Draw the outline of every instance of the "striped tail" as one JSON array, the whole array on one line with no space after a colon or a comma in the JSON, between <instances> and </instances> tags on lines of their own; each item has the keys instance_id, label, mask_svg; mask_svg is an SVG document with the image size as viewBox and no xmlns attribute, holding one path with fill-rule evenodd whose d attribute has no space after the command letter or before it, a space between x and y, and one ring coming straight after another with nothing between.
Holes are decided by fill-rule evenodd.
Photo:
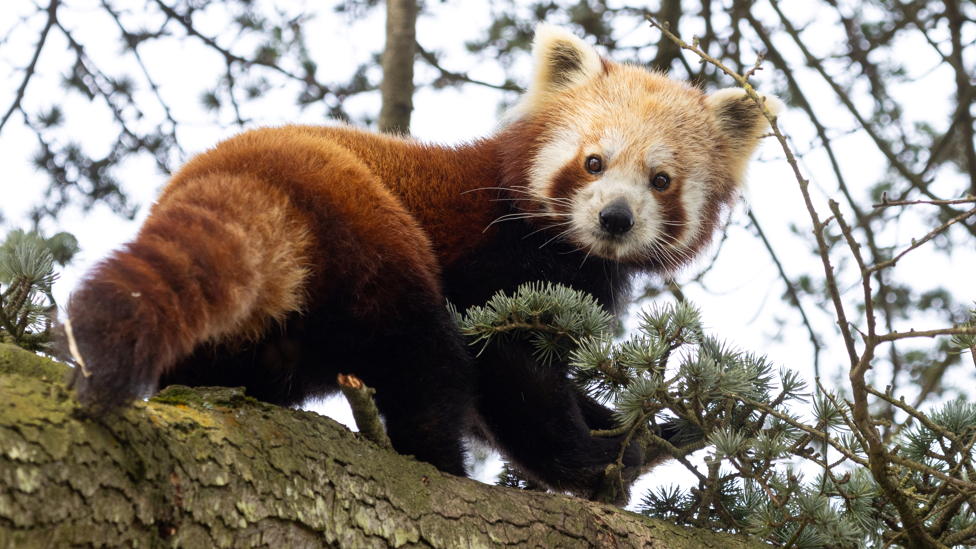
<instances>
[{"instance_id":1,"label":"striped tail","mask_svg":"<svg viewBox=\"0 0 976 549\"><path fill-rule=\"evenodd\" d=\"M86 407L105 412L154 391L161 375L203 343L255 340L271 325L304 306L304 284L309 272L304 260L311 238L285 194L252 176L211 173L188 180L177 178L165 191L135 240L93 268L69 300L68 311L77 352L86 364L87 376L79 376L79 395Z\"/></svg>"}]
</instances>

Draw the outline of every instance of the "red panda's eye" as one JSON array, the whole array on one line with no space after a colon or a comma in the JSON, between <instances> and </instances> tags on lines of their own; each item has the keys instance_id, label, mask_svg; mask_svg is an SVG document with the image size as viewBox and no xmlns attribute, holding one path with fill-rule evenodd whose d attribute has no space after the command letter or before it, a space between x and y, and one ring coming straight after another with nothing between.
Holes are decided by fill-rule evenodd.
<instances>
[{"instance_id":1,"label":"red panda's eye","mask_svg":"<svg viewBox=\"0 0 976 549\"><path fill-rule=\"evenodd\" d=\"M601 172L603 168L602 164L602 160L597 156L589 156L586 161L586 168L589 173L595 174Z\"/></svg>"},{"instance_id":2,"label":"red panda's eye","mask_svg":"<svg viewBox=\"0 0 976 549\"><path fill-rule=\"evenodd\" d=\"M672 179L666 174L662 172L655 175L651 182L652 187L656 190L661 191L667 189Z\"/></svg>"}]
</instances>

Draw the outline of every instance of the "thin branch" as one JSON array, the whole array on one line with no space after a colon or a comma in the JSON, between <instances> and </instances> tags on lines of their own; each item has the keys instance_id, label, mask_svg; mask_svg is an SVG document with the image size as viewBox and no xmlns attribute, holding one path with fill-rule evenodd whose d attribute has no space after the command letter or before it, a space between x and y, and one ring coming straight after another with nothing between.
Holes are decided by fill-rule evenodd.
<instances>
[{"instance_id":1,"label":"thin branch","mask_svg":"<svg viewBox=\"0 0 976 549\"><path fill-rule=\"evenodd\" d=\"M733 394L726 394L724 395L735 399L749 406L754 407L771 415L810 435L811 437L822 440L827 439L829 444L847 458L863 466L867 467L869 462L844 447L838 442L821 431L802 423L787 415L777 411L768 405Z\"/></svg>"},{"instance_id":2,"label":"thin branch","mask_svg":"<svg viewBox=\"0 0 976 549\"><path fill-rule=\"evenodd\" d=\"M909 201L905 200L889 201L887 198L887 191L882 194L882 202L878 204L873 204L872 207L878 209L896 206L904 206L924 204L935 205L952 205L959 204L976 203L976 197L970 195L963 199L943 200L921 200Z\"/></svg>"},{"instance_id":3,"label":"thin branch","mask_svg":"<svg viewBox=\"0 0 976 549\"><path fill-rule=\"evenodd\" d=\"M792 301L791 305L795 306L800 312L803 322L807 329L812 344L814 348L814 367L815 377L819 378L819 357L821 349L819 342L804 309L794 285L785 272L783 266L752 211L750 210L748 215L776 266L781 278L786 285L788 293Z\"/></svg>"},{"instance_id":4,"label":"thin branch","mask_svg":"<svg viewBox=\"0 0 976 549\"><path fill-rule=\"evenodd\" d=\"M179 143L176 133L177 122L173 116L169 105L163 100L158 86L152 77L138 50L138 44L132 44L131 48L132 52L144 75L151 89L164 112L166 118L172 125L168 134L176 148L182 160L184 159L185 153ZM123 39L127 36L132 36L123 25L118 13L108 4L107 0L101 0L102 5L112 17L119 29L123 34Z\"/></svg>"},{"instance_id":5,"label":"thin branch","mask_svg":"<svg viewBox=\"0 0 976 549\"><path fill-rule=\"evenodd\" d=\"M682 48L693 52L705 62L713 64L735 80L744 89L748 96L760 106L784 152L798 182L809 214L814 224L814 234L817 240L820 254L824 266L828 289L838 317L838 325L842 333L852 366L858 363L859 359L846 315L829 258L829 247L823 234L826 224L821 222L812 201L809 191L809 181L803 178L796 160L784 136L778 128L777 119L764 104L764 100L757 94L747 79L728 68L720 61L710 56L695 45L689 45L648 16L647 19L653 27L657 28Z\"/></svg>"},{"instance_id":6,"label":"thin branch","mask_svg":"<svg viewBox=\"0 0 976 549\"><path fill-rule=\"evenodd\" d=\"M891 462L906 468L925 474L932 476L966 490L976 490L976 483L957 478L952 477L938 470L923 464L889 453L888 458ZM902 515L902 519L907 523L907 518ZM917 517L917 512L912 515Z\"/></svg>"},{"instance_id":7,"label":"thin branch","mask_svg":"<svg viewBox=\"0 0 976 549\"><path fill-rule=\"evenodd\" d=\"M779 53L766 30L748 9L744 15L766 47L766 57L781 69L782 74L786 76L791 97L807 114L817 131L818 136L831 164L839 189L845 197L849 208L853 211L857 221L857 225L864 233L873 261L884 256L879 249L871 222L871 216L864 213L853 196L847 184L824 125L820 121L795 78L789 66ZM892 330L892 320L894 316L891 303L886 299L892 290L884 277L878 272L875 276L878 289L878 303L884 312L885 322L888 331ZM892 347L892 375L894 384L900 370L898 355L894 347ZM828 218L824 223L825 227L832 218Z\"/></svg>"},{"instance_id":8,"label":"thin branch","mask_svg":"<svg viewBox=\"0 0 976 549\"><path fill-rule=\"evenodd\" d=\"M860 252L860 245L854 238L851 228L846 222L839 208L839 204L833 200L829 200L828 205L842 231L843 236L844 236L860 270L864 295L865 316L868 324L868 338L874 338L876 331L876 319L874 313L871 285L871 281L870 272L867 268Z\"/></svg>"},{"instance_id":9,"label":"thin branch","mask_svg":"<svg viewBox=\"0 0 976 549\"><path fill-rule=\"evenodd\" d=\"M35 52L29 65L24 69L25 73L21 84L16 93L14 101L8 110L0 121L0 132L13 113L20 109L28 85L35 72L37 62L45 44L49 31L57 22L57 9L60 4L60 0L50 0L49 6L45 9L49 17L41 33L35 48Z\"/></svg>"},{"instance_id":10,"label":"thin branch","mask_svg":"<svg viewBox=\"0 0 976 549\"><path fill-rule=\"evenodd\" d=\"M523 90L518 86L513 83L509 83L501 85L494 84L471 78L465 73L456 73L442 67L435 55L425 49L417 41L416 45L417 51L422 59L428 64L440 72L442 76L453 83L458 82L463 82L473 84L504 91L512 91L521 93Z\"/></svg>"},{"instance_id":11,"label":"thin branch","mask_svg":"<svg viewBox=\"0 0 976 549\"><path fill-rule=\"evenodd\" d=\"M919 422L932 432L948 439L953 442L958 442L955 434L940 426L931 421L928 417L915 409L902 400L895 399L889 394L880 392L875 389L868 387L868 393L887 402L900 409Z\"/></svg>"},{"instance_id":12,"label":"thin branch","mask_svg":"<svg viewBox=\"0 0 976 549\"><path fill-rule=\"evenodd\" d=\"M976 208L958 215L926 235L920 240L913 239L911 246L904 250L897 256L889 260L876 264L867 271L874 272L887 268L892 267L903 257L912 250L916 249L947 229L951 226L976 214Z\"/></svg>"},{"instance_id":13,"label":"thin branch","mask_svg":"<svg viewBox=\"0 0 976 549\"><path fill-rule=\"evenodd\" d=\"M964 61L964 46L962 42L963 26L966 22L966 18L961 12L958 0L944 0L943 4L944 8L943 14L948 24L952 48L948 61L954 70L955 74L957 105L957 112L960 118L960 129L962 134L959 141L963 149L966 171L969 175L972 192L976 192L976 144L974 138L973 118L970 111L970 105L968 101L963 99L970 97L971 79Z\"/></svg>"},{"instance_id":14,"label":"thin branch","mask_svg":"<svg viewBox=\"0 0 976 549\"><path fill-rule=\"evenodd\" d=\"M794 42L804 55L808 65L816 70L832 89L841 101L875 143L878 148L888 160L893 167L914 185L921 180L920 176L912 171L899 160L888 142L886 142L860 113L846 91L841 88L836 79L827 74L819 58L813 55L799 36L799 32L781 10L778 0L770 0L771 5L779 17L786 32L792 37Z\"/></svg>"},{"instance_id":15,"label":"thin branch","mask_svg":"<svg viewBox=\"0 0 976 549\"><path fill-rule=\"evenodd\" d=\"M323 85L316 80L311 73L303 77L286 70L276 64L256 59L247 59L232 53L228 50L219 46L214 39L206 36L197 31L187 17L180 14L161 0L154 0L166 16L182 25L189 35L196 37L223 56L228 65L236 62L245 66L256 65L266 67L292 79L316 86L322 90L329 90L328 86Z\"/></svg>"},{"instance_id":16,"label":"thin branch","mask_svg":"<svg viewBox=\"0 0 976 549\"><path fill-rule=\"evenodd\" d=\"M955 327L922 331L911 330L907 332L893 332L875 337L877 342L889 342L902 339L927 337L928 338L947 335L976 335L976 326L959 326Z\"/></svg>"}]
</instances>

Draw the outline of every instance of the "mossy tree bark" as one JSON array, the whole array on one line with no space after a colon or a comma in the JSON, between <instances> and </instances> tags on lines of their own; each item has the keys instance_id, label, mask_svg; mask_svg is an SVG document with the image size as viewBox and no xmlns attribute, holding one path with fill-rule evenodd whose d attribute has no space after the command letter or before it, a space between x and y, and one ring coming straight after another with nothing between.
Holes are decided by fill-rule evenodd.
<instances>
[{"instance_id":1,"label":"mossy tree bark","mask_svg":"<svg viewBox=\"0 0 976 549\"><path fill-rule=\"evenodd\" d=\"M0 345L0 548L71 547L393 547L408 546L459 547L760 547L741 538L678 527L607 506L569 497L496 487L443 474L430 466L373 445L326 417L257 402L236 389L191 389L172 386L147 403L140 403L117 415L96 420L80 418L74 393L63 385L64 367L10 346Z\"/></svg>"}]
</instances>

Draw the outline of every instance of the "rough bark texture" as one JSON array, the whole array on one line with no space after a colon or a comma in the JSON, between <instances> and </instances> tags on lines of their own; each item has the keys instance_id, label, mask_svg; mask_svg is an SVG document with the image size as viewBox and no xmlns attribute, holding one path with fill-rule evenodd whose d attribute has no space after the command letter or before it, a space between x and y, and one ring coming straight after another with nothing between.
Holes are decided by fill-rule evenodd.
<instances>
[{"instance_id":1,"label":"rough bark texture","mask_svg":"<svg viewBox=\"0 0 976 549\"><path fill-rule=\"evenodd\" d=\"M382 102L378 126L381 132L408 134L412 110L414 63L416 48L416 23L418 12L417 0L387 0L386 45L381 60L383 71L383 79L380 85Z\"/></svg>"},{"instance_id":2,"label":"rough bark texture","mask_svg":"<svg viewBox=\"0 0 976 549\"><path fill-rule=\"evenodd\" d=\"M192 389L172 386L147 403L140 403L116 416L99 420L79 418L74 394L61 381L65 368L26 352L0 344L0 548L79 547L414 547L555 547L758 548L741 538L678 527L607 506L569 497L496 487L439 473L434 467L377 447L329 419L312 413L274 407L244 396L239 389Z\"/></svg>"}]
</instances>

